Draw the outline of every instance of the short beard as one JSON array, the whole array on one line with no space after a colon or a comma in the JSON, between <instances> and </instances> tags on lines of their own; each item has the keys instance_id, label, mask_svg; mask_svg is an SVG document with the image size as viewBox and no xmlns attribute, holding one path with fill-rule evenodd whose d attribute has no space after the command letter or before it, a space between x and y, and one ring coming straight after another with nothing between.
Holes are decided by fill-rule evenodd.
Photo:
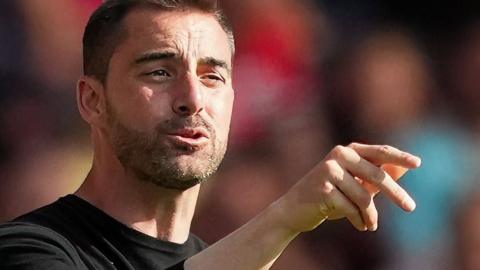
<instances>
[{"instance_id":1,"label":"short beard","mask_svg":"<svg viewBox=\"0 0 480 270\"><path fill-rule=\"evenodd\" d=\"M147 134L127 127L120 122L111 105L107 101L107 113L109 118L110 130L110 136L117 158L127 172L131 172L137 178L143 181L151 183L164 188L180 190L186 190L207 180L218 168L223 158L226 151L226 141L221 141L217 140L215 131L205 120L200 117L192 117L184 118L180 117L163 122L156 126L152 135ZM200 127L204 128L208 131L211 142L207 147L197 152L193 149L186 147L171 146L165 142L165 138L161 139L167 132L186 127L191 128ZM185 165L179 160L180 156L187 156L193 160L190 161L184 161Z\"/></svg>"}]
</instances>

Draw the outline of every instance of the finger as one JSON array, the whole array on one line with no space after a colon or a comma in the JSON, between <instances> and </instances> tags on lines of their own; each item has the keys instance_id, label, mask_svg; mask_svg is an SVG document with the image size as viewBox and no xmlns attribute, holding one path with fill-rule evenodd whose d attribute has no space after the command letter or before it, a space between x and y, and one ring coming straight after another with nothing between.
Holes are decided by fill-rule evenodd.
<instances>
[{"instance_id":1,"label":"finger","mask_svg":"<svg viewBox=\"0 0 480 270\"><path fill-rule=\"evenodd\" d=\"M385 164L380 167L380 168L390 175L393 180L398 182L398 181L408 170L409 169L389 164ZM375 195L380 191L378 188L367 181L361 180L363 179L356 178L356 179L371 195Z\"/></svg>"},{"instance_id":2,"label":"finger","mask_svg":"<svg viewBox=\"0 0 480 270\"><path fill-rule=\"evenodd\" d=\"M421 159L418 157L409 153L400 150L391 146L385 145L370 145L355 143L351 143L348 147L354 150L363 158L367 160L376 165L380 165L388 163L395 165L399 165L406 168L415 168L419 167L421 163Z\"/></svg>"},{"instance_id":3,"label":"finger","mask_svg":"<svg viewBox=\"0 0 480 270\"><path fill-rule=\"evenodd\" d=\"M392 201L406 211L413 211L415 208L415 203L405 190L396 183L385 171L366 160L360 157L355 157L354 153L344 154L344 158L338 160L339 164L342 166L353 175L368 182L373 185L388 196ZM373 190L375 195L376 190Z\"/></svg>"},{"instance_id":4,"label":"finger","mask_svg":"<svg viewBox=\"0 0 480 270\"><path fill-rule=\"evenodd\" d=\"M368 229L372 231L376 229L377 225L378 214L373 203L373 197L362 185L362 184L349 173L335 160L327 160L324 165L328 171L329 177L329 182L344 195L347 199L355 204L356 208L360 211L363 224L367 226Z\"/></svg>"},{"instance_id":5,"label":"finger","mask_svg":"<svg viewBox=\"0 0 480 270\"><path fill-rule=\"evenodd\" d=\"M367 227L369 231L373 231L377 230L378 224L378 212L375 205L373 201L373 195L372 198L371 202L367 208L361 211L362 219Z\"/></svg>"},{"instance_id":6,"label":"finger","mask_svg":"<svg viewBox=\"0 0 480 270\"><path fill-rule=\"evenodd\" d=\"M367 226L368 230L372 231L376 230L377 226L378 218L378 214L375 206L373 200L374 195L370 194L368 190L362 186L362 184L358 181L349 173L345 171L343 178L334 182L336 186L350 201L354 203L356 207L360 210L361 216L364 224Z\"/></svg>"},{"instance_id":7,"label":"finger","mask_svg":"<svg viewBox=\"0 0 480 270\"><path fill-rule=\"evenodd\" d=\"M369 192L371 196L374 196L380 192L379 188L378 188L374 185L368 182L369 181L364 181L364 180L357 177L354 178Z\"/></svg>"},{"instance_id":8,"label":"finger","mask_svg":"<svg viewBox=\"0 0 480 270\"><path fill-rule=\"evenodd\" d=\"M363 185L335 161L331 160L326 162L326 165L329 169L331 176L330 182L348 199L355 204L355 205L360 212L363 223L371 232L377 229L378 214L373 201L373 196L367 189L362 186Z\"/></svg>"},{"instance_id":9,"label":"finger","mask_svg":"<svg viewBox=\"0 0 480 270\"><path fill-rule=\"evenodd\" d=\"M369 185L369 187L373 189L378 190L375 186L370 184L366 181L361 180L354 177L349 173L345 172L341 180L332 181L333 183L342 194L352 202L353 202L360 212L363 222L370 231L375 231L378 226L378 213L373 200L375 193L369 191L364 185Z\"/></svg>"},{"instance_id":10,"label":"finger","mask_svg":"<svg viewBox=\"0 0 480 270\"><path fill-rule=\"evenodd\" d=\"M363 221L362 217L358 208L341 192L337 188L331 192L331 196L329 201L327 203L327 207L333 212L329 215L329 219L337 219L342 217L346 217L355 228L360 231L366 231L367 228Z\"/></svg>"},{"instance_id":11,"label":"finger","mask_svg":"<svg viewBox=\"0 0 480 270\"><path fill-rule=\"evenodd\" d=\"M338 189L351 201L357 206L360 210L365 209L369 206L372 199L371 195L362 185L359 181L358 181L336 161L332 160L326 161L326 165L330 170L330 182Z\"/></svg>"}]
</instances>

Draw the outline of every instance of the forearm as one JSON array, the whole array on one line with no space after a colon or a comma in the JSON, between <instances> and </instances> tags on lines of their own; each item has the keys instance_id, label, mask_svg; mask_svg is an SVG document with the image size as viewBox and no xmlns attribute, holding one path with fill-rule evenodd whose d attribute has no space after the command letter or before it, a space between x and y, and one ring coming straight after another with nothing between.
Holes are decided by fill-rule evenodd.
<instances>
[{"instance_id":1,"label":"forearm","mask_svg":"<svg viewBox=\"0 0 480 270\"><path fill-rule=\"evenodd\" d=\"M346 217L360 231L377 230L378 214L373 199L375 195L380 191L384 192L389 198L406 211L413 211L415 204L411 197L395 181L389 174L390 167L380 167L379 165L389 164L407 169L417 168L421 162L419 158L389 146L365 145L354 143L346 147L338 146L328 154L326 158L316 166L283 196L247 224L204 251L189 259L185 265L185 269L214 269L247 269L268 269L285 248L300 232L312 230L327 219L337 219Z\"/></svg>"},{"instance_id":2,"label":"forearm","mask_svg":"<svg viewBox=\"0 0 480 270\"><path fill-rule=\"evenodd\" d=\"M281 216L281 202L277 201L271 205L253 219L243 226L205 250L186 261L185 268L189 270L204 269L214 270L217 269L228 269L232 270L239 269L243 270L256 269L269 269L272 264L280 255L285 248L299 233L287 227L282 223Z\"/></svg>"}]
</instances>

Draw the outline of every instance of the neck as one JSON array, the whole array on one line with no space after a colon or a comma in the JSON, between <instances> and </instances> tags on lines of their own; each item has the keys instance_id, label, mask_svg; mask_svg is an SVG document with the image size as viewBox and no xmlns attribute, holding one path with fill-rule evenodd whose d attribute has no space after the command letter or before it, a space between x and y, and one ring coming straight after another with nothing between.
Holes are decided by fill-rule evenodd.
<instances>
[{"instance_id":1,"label":"neck","mask_svg":"<svg viewBox=\"0 0 480 270\"><path fill-rule=\"evenodd\" d=\"M95 161L92 169L80 189L74 194L86 200L119 221L136 230L153 237L172 242L179 243L184 243L188 238L191 223L199 191L199 185L183 191L163 188L151 183L144 182L126 173L123 168L113 168L100 170Z\"/></svg>"}]
</instances>

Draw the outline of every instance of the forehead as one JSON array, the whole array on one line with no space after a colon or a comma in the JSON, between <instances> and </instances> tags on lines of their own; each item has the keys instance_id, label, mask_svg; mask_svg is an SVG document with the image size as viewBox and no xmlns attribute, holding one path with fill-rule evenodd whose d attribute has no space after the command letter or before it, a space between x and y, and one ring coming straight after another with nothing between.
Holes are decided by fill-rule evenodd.
<instances>
[{"instance_id":1,"label":"forehead","mask_svg":"<svg viewBox=\"0 0 480 270\"><path fill-rule=\"evenodd\" d=\"M157 49L163 49L167 48L171 50L177 51L180 55L200 57L212 57L223 59L229 64L231 60L231 50L229 44L228 36L216 20L214 15L195 10L173 11L169 11L153 8L137 8L128 14L124 21L124 26L128 33L128 37L120 46L127 47L131 50L137 53L142 53L146 51L153 51Z\"/></svg>"}]
</instances>

